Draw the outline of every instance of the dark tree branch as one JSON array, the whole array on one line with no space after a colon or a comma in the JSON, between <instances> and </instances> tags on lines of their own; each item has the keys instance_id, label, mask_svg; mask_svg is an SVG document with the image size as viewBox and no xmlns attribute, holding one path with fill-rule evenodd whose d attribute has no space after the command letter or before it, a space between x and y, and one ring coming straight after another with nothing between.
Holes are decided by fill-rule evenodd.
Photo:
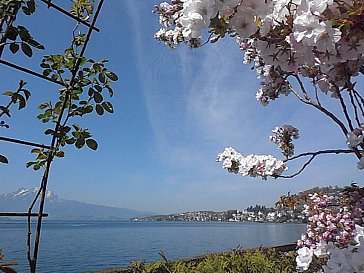
<instances>
[{"instance_id":1,"label":"dark tree branch","mask_svg":"<svg viewBox=\"0 0 364 273\"><path fill-rule=\"evenodd\" d=\"M289 76L293 76L296 79L300 86L301 91L305 94L305 98L304 98L296 91L291 87L292 92L293 92L300 101L315 108L326 115L334 121L341 129L345 136L346 137L348 133L348 131L343 123L331 112L322 106L312 101L308 96L306 98L307 93L304 86L302 81L301 80L298 76L294 74L290 74Z\"/></svg>"},{"instance_id":2,"label":"dark tree branch","mask_svg":"<svg viewBox=\"0 0 364 273\"><path fill-rule=\"evenodd\" d=\"M309 160L305 162L299 171L291 175L285 176L280 176L282 175L276 176L274 177L277 178L292 178L302 173L305 168L314 160L316 156L324 154L345 154L356 153L359 151L351 150L347 150L337 149L335 150L322 150L314 152L310 152L302 153L296 156L283 160L283 162L287 162L290 161L303 157L310 156Z\"/></svg>"},{"instance_id":3,"label":"dark tree branch","mask_svg":"<svg viewBox=\"0 0 364 273\"><path fill-rule=\"evenodd\" d=\"M348 91L349 95L351 104L353 107L355 115L355 119L358 127L360 127L361 124L360 121L357 107L355 103L354 98L352 91L353 90L350 90Z\"/></svg>"},{"instance_id":4,"label":"dark tree branch","mask_svg":"<svg viewBox=\"0 0 364 273\"><path fill-rule=\"evenodd\" d=\"M340 101L340 104L342 108L342 110L347 121L349 127L352 132L354 129L352 122L348 113L346 105L344 100L339 89L334 84L336 91L337 95Z\"/></svg>"}]
</instances>

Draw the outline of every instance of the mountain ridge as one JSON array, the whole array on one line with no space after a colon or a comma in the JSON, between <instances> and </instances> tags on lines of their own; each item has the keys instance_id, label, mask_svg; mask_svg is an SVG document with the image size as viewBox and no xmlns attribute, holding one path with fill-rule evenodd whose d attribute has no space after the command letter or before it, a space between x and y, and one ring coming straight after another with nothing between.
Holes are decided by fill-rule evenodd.
<instances>
[{"instance_id":1,"label":"mountain ridge","mask_svg":"<svg viewBox=\"0 0 364 273\"><path fill-rule=\"evenodd\" d=\"M63 199L59 198L53 191L47 191L46 196L45 213L48 213L48 219L55 220L86 220L90 221L97 220L105 220L112 221L123 220L129 220L136 217L146 216L152 214L149 212L145 212L127 208L123 208L92 204L80 202L81 201ZM20 188L14 192L0 194L0 212L27 212L30 205L40 188L35 188L32 189Z\"/></svg>"}]
</instances>

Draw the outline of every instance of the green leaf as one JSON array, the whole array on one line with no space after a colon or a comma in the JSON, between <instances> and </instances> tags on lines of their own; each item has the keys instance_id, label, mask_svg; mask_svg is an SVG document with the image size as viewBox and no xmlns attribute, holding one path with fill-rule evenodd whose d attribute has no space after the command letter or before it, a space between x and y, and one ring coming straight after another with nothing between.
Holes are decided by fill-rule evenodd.
<instances>
[{"instance_id":1,"label":"green leaf","mask_svg":"<svg viewBox=\"0 0 364 273\"><path fill-rule=\"evenodd\" d=\"M35 2L34 0L31 0L26 2L27 3L27 7L30 12L30 13L34 13L35 11L36 5L35 7Z\"/></svg>"},{"instance_id":2,"label":"green leaf","mask_svg":"<svg viewBox=\"0 0 364 273\"><path fill-rule=\"evenodd\" d=\"M88 94L90 97L94 94L95 90L94 89L90 87L88 91Z\"/></svg>"},{"instance_id":3,"label":"green leaf","mask_svg":"<svg viewBox=\"0 0 364 273\"><path fill-rule=\"evenodd\" d=\"M54 133L54 130L50 129L47 129L44 133L45 135L49 135Z\"/></svg>"},{"instance_id":4,"label":"green leaf","mask_svg":"<svg viewBox=\"0 0 364 273\"><path fill-rule=\"evenodd\" d=\"M109 96L112 97L114 92L113 93L113 89L108 85L104 86L107 88L109 92Z\"/></svg>"},{"instance_id":5,"label":"green leaf","mask_svg":"<svg viewBox=\"0 0 364 273\"><path fill-rule=\"evenodd\" d=\"M29 41L31 39L31 35L30 35L28 30L23 26L18 26L19 35L22 41Z\"/></svg>"},{"instance_id":6,"label":"green leaf","mask_svg":"<svg viewBox=\"0 0 364 273\"><path fill-rule=\"evenodd\" d=\"M96 92L94 94L94 99L96 103L101 103L103 101L103 97L100 93Z\"/></svg>"},{"instance_id":7,"label":"green leaf","mask_svg":"<svg viewBox=\"0 0 364 273\"><path fill-rule=\"evenodd\" d=\"M107 112L112 113L114 112L112 104L109 102L105 102L105 100L102 104L102 106Z\"/></svg>"},{"instance_id":8,"label":"green leaf","mask_svg":"<svg viewBox=\"0 0 364 273\"><path fill-rule=\"evenodd\" d=\"M31 150L31 153L37 153L38 154L42 152L41 149L35 148Z\"/></svg>"},{"instance_id":9,"label":"green leaf","mask_svg":"<svg viewBox=\"0 0 364 273\"><path fill-rule=\"evenodd\" d=\"M78 138L75 144L76 148L80 149L81 148L85 145L85 139L83 138Z\"/></svg>"},{"instance_id":10,"label":"green leaf","mask_svg":"<svg viewBox=\"0 0 364 273\"><path fill-rule=\"evenodd\" d=\"M114 81L117 81L118 80L118 76L114 73L110 71L105 71L105 72L106 78L107 76L110 80Z\"/></svg>"},{"instance_id":11,"label":"green leaf","mask_svg":"<svg viewBox=\"0 0 364 273\"><path fill-rule=\"evenodd\" d=\"M19 45L18 44L14 42L15 43L11 43L9 49L10 47L10 51L14 54L19 50Z\"/></svg>"},{"instance_id":12,"label":"green leaf","mask_svg":"<svg viewBox=\"0 0 364 273\"><path fill-rule=\"evenodd\" d=\"M94 86L94 87L98 92L102 92L102 87L101 86L97 84L97 85Z\"/></svg>"},{"instance_id":13,"label":"green leaf","mask_svg":"<svg viewBox=\"0 0 364 273\"><path fill-rule=\"evenodd\" d=\"M11 91L7 91L3 93L3 95L8 96L12 96L14 93Z\"/></svg>"},{"instance_id":14,"label":"green leaf","mask_svg":"<svg viewBox=\"0 0 364 273\"><path fill-rule=\"evenodd\" d=\"M83 108L83 113L88 114L86 113L91 113L93 110L93 106L91 105L89 105Z\"/></svg>"},{"instance_id":15,"label":"green leaf","mask_svg":"<svg viewBox=\"0 0 364 273\"><path fill-rule=\"evenodd\" d=\"M33 161L31 162L27 162L26 164L26 168L28 168L38 163Z\"/></svg>"},{"instance_id":16,"label":"green leaf","mask_svg":"<svg viewBox=\"0 0 364 273\"><path fill-rule=\"evenodd\" d=\"M51 106L50 105L47 101L46 103L44 103L40 104L38 108L41 110L43 110Z\"/></svg>"},{"instance_id":17,"label":"green leaf","mask_svg":"<svg viewBox=\"0 0 364 273\"><path fill-rule=\"evenodd\" d=\"M70 138L66 140L66 143L69 144L73 144L77 141L76 140L75 138Z\"/></svg>"},{"instance_id":18,"label":"green leaf","mask_svg":"<svg viewBox=\"0 0 364 273\"><path fill-rule=\"evenodd\" d=\"M33 53L33 52L31 48L29 45L23 42L21 44L21 48L24 54L29 57L32 57Z\"/></svg>"},{"instance_id":19,"label":"green leaf","mask_svg":"<svg viewBox=\"0 0 364 273\"><path fill-rule=\"evenodd\" d=\"M55 156L62 158L63 158L65 154L64 153L63 151L57 151L55 154Z\"/></svg>"},{"instance_id":20,"label":"green leaf","mask_svg":"<svg viewBox=\"0 0 364 273\"><path fill-rule=\"evenodd\" d=\"M101 83L105 83L106 81L105 74L104 73L100 73L98 77L98 78Z\"/></svg>"},{"instance_id":21,"label":"green leaf","mask_svg":"<svg viewBox=\"0 0 364 273\"><path fill-rule=\"evenodd\" d=\"M24 13L24 14L29 15L31 15L31 11L26 7L24 7L23 5L22 10Z\"/></svg>"},{"instance_id":22,"label":"green leaf","mask_svg":"<svg viewBox=\"0 0 364 273\"><path fill-rule=\"evenodd\" d=\"M96 104L96 110L97 114L101 116L102 115L104 114L104 109L100 104Z\"/></svg>"},{"instance_id":23,"label":"green leaf","mask_svg":"<svg viewBox=\"0 0 364 273\"><path fill-rule=\"evenodd\" d=\"M12 26L10 27L9 28L9 29L7 33L7 38L10 40L15 41L18 35L18 29Z\"/></svg>"},{"instance_id":24,"label":"green leaf","mask_svg":"<svg viewBox=\"0 0 364 273\"><path fill-rule=\"evenodd\" d=\"M38 49L42 50L46 49L45 48L43 45L31 38L27 41L28 43L28 44Z\"/></svg>"},{"instance_id":25,"label":"green leaf","mask_svg":"<svg viewBox=\"0 0 364 273\"><path fill-rule=\"evenodd\" d=\"M8 164L8 160L5 156L1 155L0 156L0 163L7 164Z\"/></svg>"},{"instance_id":26,"label":"green leaf","mask_svg":"<svg viewBox=\"0 0 364 273\"><path fill-rule=\"evenodd\" d=\"M25 89L21 89L21 92L22 90L26 98L27 101L29 99L31 95L30 91L29 91Z\"/></svg>"},{"instance_id":27,"label":"green leaf","mask_svg":"<svg viewBox=\"0 0 364 273\"><path fill-rule=\"evenodd\" d=\"M73 134L72 135L77 139L81 137L81 133L79 131L75 131L71 133Z\"/></svg>"},{"instance_id":28,"label":"green leaf","mask_svg":"<svg viewBox=\"0 0 364 273\"><path fill-rule=\"evenodd\" d=\"M51 66L49 64L42 62L40 65L40 67L44 68L48 68Z\"/></svg>"},{"instance_id":29,"label":"green leaf","mask_svg":"<svg viewBox=\"0 0 364 273\"><path fill-rule=\"evenodd\" d=\"M93 139L87 139L86 142L87 146L91 149L93 150L97 150L98 146L97 142Z\"/></svg>"},{"instance_id":30,"label":"green leaf","mask_svg":"<svg viewBox=\"0 0 364 273\"><path fill-rule=\"evenodd\" d=\"M24 108L25 108L26 104L26 100L25 99L22 95L18 95L18 99L19 105L18 109L20 110Z\"/></svg>"},{"instance_id":31,"label":"green leaf","mask_svg":"<svg viewBox=\"0 0 364 273\"><path fill-rule=\"evenodd\" d=\"M53 71L50 69L45 69L42 74L47 77L48 75L49 77L49 74Z\"/></svg>"}]
</instances>

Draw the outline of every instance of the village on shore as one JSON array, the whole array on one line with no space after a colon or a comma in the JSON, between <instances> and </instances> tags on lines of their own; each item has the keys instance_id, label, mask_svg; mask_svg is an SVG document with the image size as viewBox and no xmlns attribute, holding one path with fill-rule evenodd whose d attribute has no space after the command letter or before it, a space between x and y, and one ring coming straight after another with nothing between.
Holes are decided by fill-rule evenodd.
<instances>
[{"instance_id":1,"label":"village on shore","mask_svg":"<svg viewBox=\"0 0 364 273\"><path fill-rule=\"evenodd\" d=\"M289 222L302 223L306 222L305 216L303 214L301 210L279 210L272 208L267 208L263 206L256 205L255 207L250 207L246 209L242 209L230 210L220 212L210 211L199 211L179 213L175 214L163 215L156 215L144 217L133 218L132 221L187 221L206 222L210 221L229 222L275 222L280 223Z\"/></svg>"}]
</instances>

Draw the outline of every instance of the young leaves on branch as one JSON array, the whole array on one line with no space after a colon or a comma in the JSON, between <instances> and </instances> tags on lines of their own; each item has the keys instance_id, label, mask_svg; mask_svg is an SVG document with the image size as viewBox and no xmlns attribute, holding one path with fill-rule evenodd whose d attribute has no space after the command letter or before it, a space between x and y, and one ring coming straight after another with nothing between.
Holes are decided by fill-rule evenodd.
<instances>
[{"instance_id":1,"label":"young leaves on branch","mask_svg":"<svg viewBox=\"0 0 364 273\"><path fill-rule=\"evenodd\" d=\"M74 15L82 20L87 21L85 22L89 21L90 17L93 13L94 7L94 0L74 0L70 12Z\"/></svg>"},{"instance_id":2,"label":"young leaves on branch","mask_svg":"<svg viewBox=\"0 0 364 273\"><path fill-rule=\"evenodd\" d=\"M10 100L7 105L0 105L0 118L4 115L8 117L11 117L10 111L10 107L15 104L18 104L18 110L25 108L27 102L31 95L30 91L24 88L24 87L27 83L21 80L19 83L19 88L15 91L6 91L2 94L10 98ZM9 128L9 125L4 122L6 121L1 120L0 123L0 127Z\"/></svg>"},{"instance_id":3,"label":"young leaves on branch","mask_svg":"<svg viewBox=\"0 0 364 273\"><path fill-rule=\"evenodd\" d=\"M118 79L118 76L104 67L108 60L102 60L98 62L79 55L80 49L84 44L87 37L81 33L74 36L71 46L64 51L64 54L45 55L40 65L43 69L43 75L49 77L58 82L62 82L64 87L59 90L59 98L56 103L46 102L39 105L41 113L36 117L44 123L50 122L54 124L54 128L45 130L45 135L51 135L56 138L53 155L38 149L32 151L37 153L36 161L27 163L27 167L33 166L33 169L37 170L44 166L48 158L55 156L60 157L64 155L59 149L67 145L74 145L79 149L86 146L94 151L99 147L96 141L92 139L88 129L84 129L76 124L68 126L70 118L82 117L95 111L99 115L103 115L105 111L110 113L114 112L112 103L105 99L113 96L113 90L110 84Z\"/></svg>"},{"instance_id":4,"label":"young leaves on branch","mask_svg":"<svg viewBox=\"0 0 364 273\"><path fill-rule=\"evenodd\" d=\"M0 26L1 38L0 47L4 47L5 45L9 45L10 51L14 54L21 49L24 54L29 57L33 56L33 52L32 48L35 48L43 50L44 46L35 40L30 34L28 29L24 26L14 26L14 21L17 15L19 9L21 9L25 15L30 15L35 12L36 7L34 0L25 1L25 0L5 0L0 2L0 20L2 23Z\"/></svg>"}]
</instances>

